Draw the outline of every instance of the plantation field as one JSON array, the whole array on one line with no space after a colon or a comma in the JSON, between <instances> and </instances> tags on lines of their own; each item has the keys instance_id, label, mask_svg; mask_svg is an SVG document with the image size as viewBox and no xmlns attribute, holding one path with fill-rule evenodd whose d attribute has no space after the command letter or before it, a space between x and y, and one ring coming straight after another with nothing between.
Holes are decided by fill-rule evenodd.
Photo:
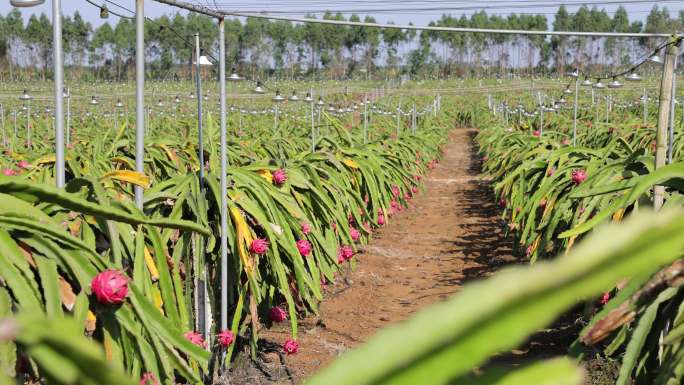
<instances>
[{"instance_id":1,"label":"plantation field","mask_svg":"<svg viewBox=\"0 0 684 385\"><path fill-rule=\"evenodd\" d=\"M464 383L534 383L540 377L576 384L641 382L673 385L681 376L682 178L681 114L675 114L671 162L655 169L658 82L655 77L614 90L581 89L575 135L571 97L563 92L570 78L395 83L266 82L266 94L254 94L242 83L229 90L227 132L226 266L221 264L222 207L220 129L216 88L209 84L204 102L203 139L200 143L193 84L150 82L146 110L144 173L135 171L133 95L130 84L82 84L71 88L66 189L55 189L54 135L46 88L31 84L31 115L20 85L5 85L3 100L0 190L0 315L8 317L0 362L23 379L50 378L54 383L143 384L203 383L262 384L289 382L317 384ZM655 185L662 186L663 211L652 214ZM145 191L142 210L133 201L136 185ZM294 89L300 99L313 90L311 103L289 99ZM273 101L275 89L282 91L285 101ZM51 365L58 358L68 370ZM21 366L29 358L35 367Z\"/></svg>"}]
</instances>

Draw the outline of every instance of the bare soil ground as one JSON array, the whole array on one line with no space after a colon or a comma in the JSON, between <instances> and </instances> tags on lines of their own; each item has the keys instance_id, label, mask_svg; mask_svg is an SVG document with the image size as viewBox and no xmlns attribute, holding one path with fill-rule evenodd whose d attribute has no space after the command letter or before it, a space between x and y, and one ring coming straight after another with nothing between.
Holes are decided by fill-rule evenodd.
<instances>
[{"instance_id":1,"label":"bare soil ground","mask_svg":"<svg viewBox=\"0 0 684 385\"><path fill-rule=\"evenodd\" d=\"M439 301L458 291L465 282L489 275L503 265L518 262L512 255L512 243L503 234L504 225L501 221L489 182L480 178L480 165L473 139L475 131L471 129L456 129L451 132L443 160L425 179L426 190L414 199L410 208L393 217L387 226L378 231L363 252L356 255L357 265L355 270L347 273L337 284L328 288L318 316L305 319L300 322L299 340L300 350L297 355L283 356L280 346L290 333L287 322L262 332L264 352L255 365L245 354L239 355L231 371L231 384L298 384L344 352L365 341L380 329L406 318L426 305ZM527 345L494 361L498 364L515 365L531 357L563 354L568 345L567 339L573 332L562 325L563 333L552 332L535 335Z\"/></svg>"}]
</instances>

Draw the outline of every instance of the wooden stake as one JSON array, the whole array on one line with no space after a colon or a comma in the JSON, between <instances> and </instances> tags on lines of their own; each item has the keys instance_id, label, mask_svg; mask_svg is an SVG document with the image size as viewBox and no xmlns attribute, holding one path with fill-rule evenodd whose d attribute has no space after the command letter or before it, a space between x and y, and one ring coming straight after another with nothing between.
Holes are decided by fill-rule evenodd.
<instances>
[{"instance_id":1,"label":"wooden stake","mask_svg":"<svg viewBox=\"0 0 684 385\"><path fill-rule=\"evenodd\" d=\"M668 127L670 113L672 93L672 83L674 75L675 61L678 50L678 46L681 41L681 37L676 37L676 42L667 46L665 56L665 60L663 66L663 75L661 81L656 139L655 166L655 170L665 165L666 161L667 149ZM654 207L656 211L662 207L664 200L665 187L657 184L654 188Z\"/></svg>"}]
</instances>

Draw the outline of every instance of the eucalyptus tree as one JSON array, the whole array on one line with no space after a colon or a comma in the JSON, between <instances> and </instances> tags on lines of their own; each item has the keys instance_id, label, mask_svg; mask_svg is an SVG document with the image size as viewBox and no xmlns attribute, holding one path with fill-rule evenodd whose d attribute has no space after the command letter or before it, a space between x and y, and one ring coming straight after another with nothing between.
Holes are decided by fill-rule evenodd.
<instances>
[{"instance_id":1,"label":"eucalyptus tree","mask_svg":"<svg viewBox=\"0 0 684 385\"><path fill-rule=\"evenodd\" d=\"M398 55L398 49L400 44L407 41L407 35L405 31L397 28L385 28L381 30L382 40L384 42L387 56L385 65L391 70L390 76L394 76L398 75L398 68L401 62L401 61ZM391 20L388 24L395 24Z\"/></svg>"},{"instance_id":2,"label":"eucalyptus tree","mask_svg":"<svg viewBox=\"0 0 684 385\"><path fill-rule=\"evenodd\" d=\"M28 44L34 54L34 61L40 65L40 76L41 80L46 80L47 72L50 62L52 54L52 28L51 23L47 16L42 12L40 16L32 15L29 19L26 29L25 38L25 43Z\"/></svg>"},{"instance_id":3,"label":"eucalyptus tree","mask_svg":"<svg viewBox=\"0 0 684 385\"><path fill-rule=\"evenodd\" d=\"M114 38L114 30L109 23L104 23L94 30L88 49L89 64L94 70L97 77L102 77L104 71L108 71L104 74L106 78L110 78L112 74L108 70L112 65L104 66L104 64L108 63L112 64L113 58L111 54L114 50L115 39Z\"/></svg>"},{"instance_id":4,"label":"eucalyptus tree","mask_svg":"<svg viewBox=\"0 0 684 385\"><path fill-rule=\"evenodd\" d=\"M78 77L82 76L85 60L88 54L88 46L91 41L91 36L93 29L92 24L84 20L77 10L72 17L65 17L62 24L63 28L62 34L63 38L63 48L71 70L72 76Z\"/></svg>"},{"instance_id":5,"label":"eucalyptus tree","mask_svg":"<svg viewBox=\"0 0 684 385\"><path fill-rule=\"evenodd\" d=\"M554 53L556 71L559 75L564 72L566 67L568 52L569 39L565 36L553 36L551 39L551 47ZM554 31L567 31L572 29L572 18L566 9L565 5L561 5L555 15L552 25Z\"/></svg>"}]
</instances>

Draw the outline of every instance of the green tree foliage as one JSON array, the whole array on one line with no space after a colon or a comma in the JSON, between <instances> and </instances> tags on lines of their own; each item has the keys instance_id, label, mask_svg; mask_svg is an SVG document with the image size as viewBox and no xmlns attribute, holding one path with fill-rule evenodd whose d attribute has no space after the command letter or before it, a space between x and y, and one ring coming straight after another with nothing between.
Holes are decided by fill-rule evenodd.
<instances>
[{"instance_id":1,"label":"green tree foliage","mask_svg":"<svg viewBox=\"0 0 684 385\"><path fill-rule=\"evenodd\" d=\"M380 70L382 75L398 76L402 73L429 75L438 66L442 76L480 73L491 68L501 74L510 70L566 72L573 67L614 65L626 66L656 46L656 40L532 36L443 32L390 29L326 24L306 24L260 19L226 19L226 43L228 62L240 66L240 71L255 79L271 75L287 78L309 71L311 75L337 79L356 76L371 77ZM572 14L562 4L551 21L541 14L488 15L484 10L468 15L444 14L430 26L533 30L669 33L680 30L684 22L684 11L673 17L665 7L654 6L644 23L629 20L627 9L619 6L612 18L605 9L583 6ZM135 30L133 21L119 18L113 24L105 23L95 28L77 13L64 18L64 48L70 76L80 78L91 72L100 78L124 80L130 75L133 65ZM172 17L162 16L146 22L146 58L150 76L158 78L191 76L194 51L194 34L199 32L203 52L216 57L218 33L215 19L195 14L176 14ZM14 9L6 15L0 15L0 76L17 79L17 64L31 77L36 68L41 79L46 77L51 59L51 22L45 15L31 16L25 26L18 10ZM326 12L322 17L329 20L376 23L373 16L353 14L347 19L340 13Z\"/></svg>"}]
</instances>

